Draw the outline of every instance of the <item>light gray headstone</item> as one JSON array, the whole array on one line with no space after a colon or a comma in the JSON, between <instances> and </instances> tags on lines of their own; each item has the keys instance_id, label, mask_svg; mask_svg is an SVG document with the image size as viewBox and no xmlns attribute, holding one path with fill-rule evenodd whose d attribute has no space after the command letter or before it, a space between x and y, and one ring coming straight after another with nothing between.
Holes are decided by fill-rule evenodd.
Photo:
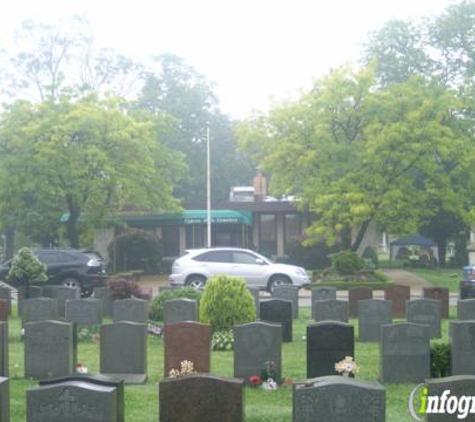
<instances>
[{"instance_id":1,"label":"light gray headstone","mask_svg":"<svg viewBox=\"0 0 475 422\"><path fill-rule=\"evenodd\" d=\"M25 378L44 379L72 375L76 359L75 357L73 324L59 321L39 321L33 322L25 323L24 327L25 331L24 349L25 359Z\"/></svg>"},{"instance_id":2,"label":"light gray headstone","mask_svg":"<svg viewBox=\"0 0 475 422\"><path fill-rule=\"evenodd\" d=\"M102 313L103 317L112 317L112 310L113 302L108 287L96 287L93 291L93 298L100 299L102 302Z\"/></svg>"},{"instance_id":3,"label":"light gray headstone","mask_svg":"<svg viewBox=\"0 0 475 422\"><path fill-rule=\"evenodd\" d=\"M145 300L133 298L131 299L127 299L117 300L113 302L113 321L116 322L123 321L127 321L141 323L147 323L148 319L148 302Z\"/></svg>"},{"instance_id":4,"label":"light gray headstone","mask_svg":"<svg viewBox=\"0 0 475 422\"><path fill-rule=\"evenodd\" d=\"M298 298L299 288L296 286L290 286L281 285L283 286L278 286L274 288L272 295L273 298L288 300L292 302L292 311L293 319L297 319L299 315L299 296Z\"/></svg>"},{"instance_id":5,"label":"light gray headstone","mask_svg":"<svg viewBox=\"0 0 475 422\"><path fill-rule=\"evenodd\" d=\"M315 301L320 300L336 300L336 294L337 290L336 287L329 287L321 286L323 287L319 287L313 288L311 290L311 295L312 305Z\"/></svg>"},{"instance_id":6,"label":"light gray headstone","mask_svg":"<svg viewBox=\"0 0 475 422\"><path fill-rule=\"evenodd\" d=\"M0 377L0 422L10 422L10 399L9 382L9 378L4 377Z\"/></svg>"},{"instance_id":7,"label":"light gray headstone","mask_svg":"<svg viewBox=\"0 0 475 422\"><path fill-rule=\"evenodd\" d=\"M3 322L3 320L0 324L0 377L9 377L9 337L8 322Z\"/></svg>"},{"instance_id":8,"label":"light gray headstone","mask_svg":"<svg viewBox=\"0 0 475 422\"><path fill-rule=\"evenodd\" d=\"M23 323L27 322L49 320L53 320L58 319L58 300L50 298L42 298L38 298L28 299L23 301L23 308L22 313Z\"/></svg>"},{"instance_id":9,"label":"light gray headstone","mask_svg":"<svg viewBox=\"0 0 475 422\"><path fill-rule=\"evenodd\" d=\"M429 326L430 338L441 338L441 324L440 301L433 299L420 299L418 300L409 300L406 304L406 318L408 322L419 324L424 324Z\"/></svg>"},{"instance_id":10,"label":"light gray headstone","mask_svg":"<svg viewBox=\"0 0 475 422\"><path fill-rule=\"evenodd\" d=\"M11 315L11 288L3 286L0 286L0 299L7 300L8 302L9 315Z\"/></svg>"},{"instance_id":11,"label":"light gray headstone","mask_svg":"<svg viewBox=\"0 0 475 422\"><path fill-rule=\"evenodd\" d=\"M318 300L313 303L313 319L316 321L333 321L348 322L349 315L349 311L348 302L343 300Z\"/></svg>"},{"instance_id":12,"label":"light gray headstone","mask_svg":"<svg viewBox=\"0 0 475 422\"><path fill-rule=\"evenodd\" d=\"M140 384L146 382L147 378L147 342L146 325L134 322L123 321L101 326L100 341L100 370L101 374L124 378L126 384Z\"/></svg>"},{"instance_id":13,"label":"light gray headstone","mask_svg":"<svg viewBox=\"0 0 475 422\"><path fill-rule=\"evenodd\" d=\"M410 323L401 323L397 324L383 325L381 329L380 358L380 381L384 383L418 383L423 382L430 376L430 342L429 327L426 325L421 325Z\"/></svg>"},{"instance_id":14,"label":"light gray headstone","mask_svg":"<svg viewBox=\"0 0 475 422\"><path fill-rule=\"evenodd\" d=\"M94 325L102 323L102 301L99 299L90 299L75 299L66 301L65 315L67 321L82 325Z\"/></svg>"},{"instance_id":15,"label":"light gray headstone","mask_svg":"<svg viewBox=\"0 0 475 422\"><path fill-rule=\"evenodd\" d=\"M24 286L20 286L17 290L17 296L18 300L17 305L18 316L22 316L23 310L23 305L25 298L26 287ZM30 286L29 293L29 299L37 298L42 297L42 287L40 286Z\"/></svg>"},{"instance_id":16,"label":"light gray headstone","mask_svg":"<svg viewBox=\"0 0 475 422\"><path fill-rule=\"evenodd\" d=\"M381 333L381 325L390 324L392 323L392 301L373 299L363 300L358 301L358 307L359 341L364 342L379 342Z\"/></svg>"},{"instance_id":17,"label":"light gray headstone","mask_svg":"<svg viewBox=\"0 0 475 422\"><path fill-rule=\"evenodd\" d=\"M81 295L81 291L79 288L75 288L64 286L43 286L43 296L52 298L57 299L58 303L58 311L60 319L65 317L65 309L66 301L69 300L80 299Z\"/></svg>"},{"instance_id":18,"label":"light gray headstone","mask_svg":"<svg viewBox=\"0 0 475 422\"><path fill-rule=\"evenodd\" d=\"M475 299L465 299L461 300L457 300L457 319L461 321L466 320L475 320Z\"/></svg>"},{"instance_id":19,"label":"light gray headstone","mask_svg":"<svg viewBox=\"0 0 475 422\"><path fill-rule=\"evenodd\" d=\"M452 375L475 375L475 321L450 321L451 343L451 361Z\"/></svg>"},{"instance_id":20,"label":"light gray headstone","mask_svg":"<svg viewBox=\"0 0 475 422\"><path fill-rule=\"evenodd\" d=\"M376 382L361 381L341 376L326 376L293 384L293 422L331 421L346 422L385 422L385 388Z\"/></svg>"},{"instance_id":21,"label":"light gray headstone","mask_svg":"<svg viewBox=\"0 0 475 422\"><path fill-rule=\"evenodd\" d=\"M98 385L78 380L73 380L50 385L40 385L39 387L27 390L27 422L118 422L117 407L118 398L117 389L111 386Z\"/></svg>"},{"instance_id":22,"label":"light gray headstone","mask_svg":"<svg viewBox=\"0 0 475 422\"><path fill-rule=\"evenodd\" d=\"M164 324L175 323L187 321L198 321L198 304L196 300L188 299L185 298L181 299L176 299L168 300L164 301L163 306Z\"/></svg>"},{"instance_id":23,"label":"light gray headstone","mask_svg":"<svg viewBox=\"0 0 475 422\"><path fill-rule=\"evenodd\" d=\"M243 379L248 383L250 375L260 375L267 362L274 362L277 376L275 382L281 382L282 364L282 329L280 324L274 324L266 322L258 321L240 325L235 325L233 330L234 336L234 377Z\"/></svg>"},{"instance_id":24,"label":"light gray headstone","mask_svg":"<svg viewBox=\"0 0 475 422\"><path fill-rule=\"evenodd\" d=\"M248 287L248 289L252 295L254 299L255 303L256 311L256 319L257 321L260 317L260 290L257 288Z\"/></svg>"}]
</instances>

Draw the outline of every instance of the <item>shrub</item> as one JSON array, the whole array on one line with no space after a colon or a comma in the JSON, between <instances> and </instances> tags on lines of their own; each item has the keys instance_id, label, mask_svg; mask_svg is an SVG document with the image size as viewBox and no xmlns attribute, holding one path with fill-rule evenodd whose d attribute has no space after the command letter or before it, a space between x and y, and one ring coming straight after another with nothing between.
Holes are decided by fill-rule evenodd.
<instances>
[{"instance_id":1,"label":"shrub","mask_svg":"<svg viewBox=\"0 0 475 422\"><path fill-rule=\"evenodd\" d=\"M150 304L149 311L149 319L156 321L163 321L163 306L165 300L169 300L181 298L186 298L195 300L199 303L201 298L202 292L198 290L191 287L185 287L180 289L170 290L166 290L164 291L154 298Z\"/></svg>"},{"instance_id":2,"label":"shrub","mask_svg":"<svg viewBox=\"0 0 475 422\"><path fill-rule=\"evenodd\" d=\"M370 259L372 262L374 266L374 268L378 268L379 266L379 261L378 256L376 252L371 246L367 246L364 250L362 256L363 259Z\"/></svg>"},{"instance_id":3,"label":"shrub","mask_svg":"<svg viewBox=\"0 0 475 422\"><path fill-rule=\"evenodd\" d=\"M109 292L112 299L113 300L127 299L133 297L144 299L149 299L149 295L142 292L140 286L135 282L121 278L114 281L109 281L108 286Z\"/></svg>"},{"instance_id":4,"label":"shrub","mask_svg":"<svg viewBox=\"0 0 475 422\"><path fill-rule=\"evenodd\" d=\"M331 250L326 243L317 243L306 246L303 245L304 238L300 238L293 241L289 247L288 255L294 265L298 265L307 269L323 269L329 267L331 264L331 260L329 256Z\"/></svg>"},{"instance_id":5,"label":"shrub","mask_svg":"<svg viewBox=\"0 0 475 422\"><path fill-rule=\"evenodd\" d=\"M211 341L212 350L224 351L228 351L233 350L234 346L233 330L227 330L225 331L217 331L213 333Z\"/></svg>"},{"instance_id":6,"label":"shrub","mask_svg":"<svg viewBox=\"0 0 475 422\"><path fill-rule=\"evenodd\" d=\"M363 269L364 265L364 261L354 252L350 251L342 251L332 256L332 265L334 269L338 274L345 275L351 275L355 274Z\"/></svg>"},{"instance_id":7,"label":"shrub","mask_svg":"<svg viewBox=\"0 0 475 422\"><path fill-rule=\"evenodd\" d=\"M450 343L432 343L431 346L430 351L431 373L431 377L436 378L450 376L451 358L451 347Z\"/></svg>"},{"instance_id":8,"label":"shrub","mask_svg":"<svg viewBox=\"0 0 475 422\"><path fill-rule=\"evenodd\" d=\"M235 324L251 322L256 319L256 314L254 298L247 288L246 282L242 279L219 275L208 280L202 296L200 307L200 322L206 323L210 323L214 331L222 331L232 329Z\"/></svg>"},{"instance_id":9,"label":"shrub","mask_svg":"<svg viewBox=\"0 0 475 422\"><path fill-rule=\"evenodd\" d=\"M26 288L25 296L29 299L30 284L33 282L46 282L48 279L46 272L46 265L40 262L29 248L24 247L18 251L17 255L13 259L11 267L7 276L7 281L16 284L24 284Z\"/></svg>"},{"instance_id":10,"label":"shrub","mask_svg":"<svg viewBox=\"0 0 475 422\"><path fill-rule=\"evenodd\" d=\"M142 230L135 229L129 230L115 238L108 246L108 253L111 260L112 271L117 272L133 270L142 270L147 273L157 273L160 271L162 262L162 244L160 238L153 233L147 232Z\"/></svg>"}]
</instances>

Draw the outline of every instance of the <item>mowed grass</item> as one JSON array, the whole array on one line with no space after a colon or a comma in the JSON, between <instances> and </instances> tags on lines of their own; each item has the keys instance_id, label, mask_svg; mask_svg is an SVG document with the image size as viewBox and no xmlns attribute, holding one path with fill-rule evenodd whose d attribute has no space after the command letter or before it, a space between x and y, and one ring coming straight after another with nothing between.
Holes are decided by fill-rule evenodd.
<instances>
[{"instance_id":1,"label":"mowed grass","mask_svg":"<svg viewBox=\"0 0 475 422\"><path fill-rule=\"evenodd\" d=\"M149 335L148 342L148 371L149 379L146 385L138 386L125 386L125 410L126 422L145 422L158 421L158 383L163 377L163 340ZM246 421L265 422L283 422L292 420L292 386L282 386L276 391L266 391L245 387L245 403ZM10 338L10 372L11 422L26 422L26 390L37 386L36 382L23 379L24 371L23 343L20 337L20 320L16 317L12 317L9 324ZM306 379L306 327L311 321L309 308L300 308L300 319L293 321L293 343L284 343L282 352L283 364L283 376L299 382ZM399 422L412 421L408 411L408 400L410 392L415 385L410 384L398 385L386 385L386 422ZM356 379L372 380L377 381L379 373L379 345L375 343L361 343L357 341L355 347L355 358L361 369ZM78 360L86 365L91 373L99 373L99 344L94 342L80 342L78 346ZM233 352L212 352L211 373L228 377L233 377ZM443 339L447 342L448 322L443 321ZM355 328L355 338L358 339L358 327L357 320L350 320ZM455 313L453 308L450 313Z\"/></svg>"},{"instance_id":2,"label":"mowed grass","mask_svg":"<svg viewBox=\"0 0 475 422\"><path fill-rule=\"evenodd\" d=\"M438 287L448 287L451 292L459 292L459 284L462 280L462 269L442 269L438 270L436 269L414 268L404 268L408 271L425 279L433 284Z\"/></svg>"}]
</instances>

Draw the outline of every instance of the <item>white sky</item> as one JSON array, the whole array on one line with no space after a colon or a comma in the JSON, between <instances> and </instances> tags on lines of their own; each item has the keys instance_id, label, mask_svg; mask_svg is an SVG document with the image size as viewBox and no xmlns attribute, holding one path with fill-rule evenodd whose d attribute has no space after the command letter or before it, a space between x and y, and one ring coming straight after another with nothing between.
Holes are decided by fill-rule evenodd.
<instances>
[{"instance_id":1,"label":"white sky","mask_svg":"<svg viewBox=\"0 0 475 422\"><path fill-rule=\"evenodd\" d=\"M314 79L326 73L331 68L356 59L362 42L369 31L376 29L391 18L416 18L424 15L439 14L452 0L208 0L15 0L3 5L0 17L0 45L10 42L14 31L25 18L53 23L77 14L86 16L92 25L97 43L101 47L112 47L121 53L139 60L165 52L172 53L185 58L187 62L216 83L222 110L237 118L245 117L253 109L266 109L271 98L278 101L296 94L302 89L308 89Z\"/></svg>"}]
</instances>

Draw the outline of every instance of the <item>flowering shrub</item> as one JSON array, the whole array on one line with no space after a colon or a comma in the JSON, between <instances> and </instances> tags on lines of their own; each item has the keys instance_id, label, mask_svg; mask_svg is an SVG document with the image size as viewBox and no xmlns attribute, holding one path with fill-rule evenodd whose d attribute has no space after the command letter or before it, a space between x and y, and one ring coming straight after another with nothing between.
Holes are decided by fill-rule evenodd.
<instances>
[{"instance_id":1,"label":"flowering shrub","mask_svg":"<svg viewBox=\"0 0 475 422\"><path fill-rule=\"evenodd\" d=\"M188 361L186 360L181 362L181 366L180 370L174 368L169 371L169 377L174 378L181 376L192 375L196 373L194 369L194 365L192 361Z\"/></svg>"},{"instance_id":2,"label":"flowering shrub","mask_svg":"<svg viewBox=\"0 0 475 422\"><path fill-rule=\"evenodd\" d=\"M109 281L108 286L109 292L112 300L126 299L134 297L147 300L149 299L148 294L144 293L138 283L121 278L114 281Z\"/></svg>"},{"instance_id":3,"label":"flowering shrub","mask_svg":"<svg viewBox=\"0 0 475 422\"><path fill-rule=\"evenodd\" d=\"M232 330L227 330L225 331L218 331L214 332L211 341L212 346L212 350L216 350L227 351L233 350L234 346L234 341L233 334Z\"/></svg>"},{"instance_id":4,"label":"flowering shrub","mask_svg":"<svg viewBox=\"0 0 475 422\"><path fill-rule=\"evenodd\" d=\"M345 359L335 364L335 371L336 371L344 376L347 376L354 375L359 372L359 367L356 363L351 356L346 356Z\"/></svg>"}]
</instances>

